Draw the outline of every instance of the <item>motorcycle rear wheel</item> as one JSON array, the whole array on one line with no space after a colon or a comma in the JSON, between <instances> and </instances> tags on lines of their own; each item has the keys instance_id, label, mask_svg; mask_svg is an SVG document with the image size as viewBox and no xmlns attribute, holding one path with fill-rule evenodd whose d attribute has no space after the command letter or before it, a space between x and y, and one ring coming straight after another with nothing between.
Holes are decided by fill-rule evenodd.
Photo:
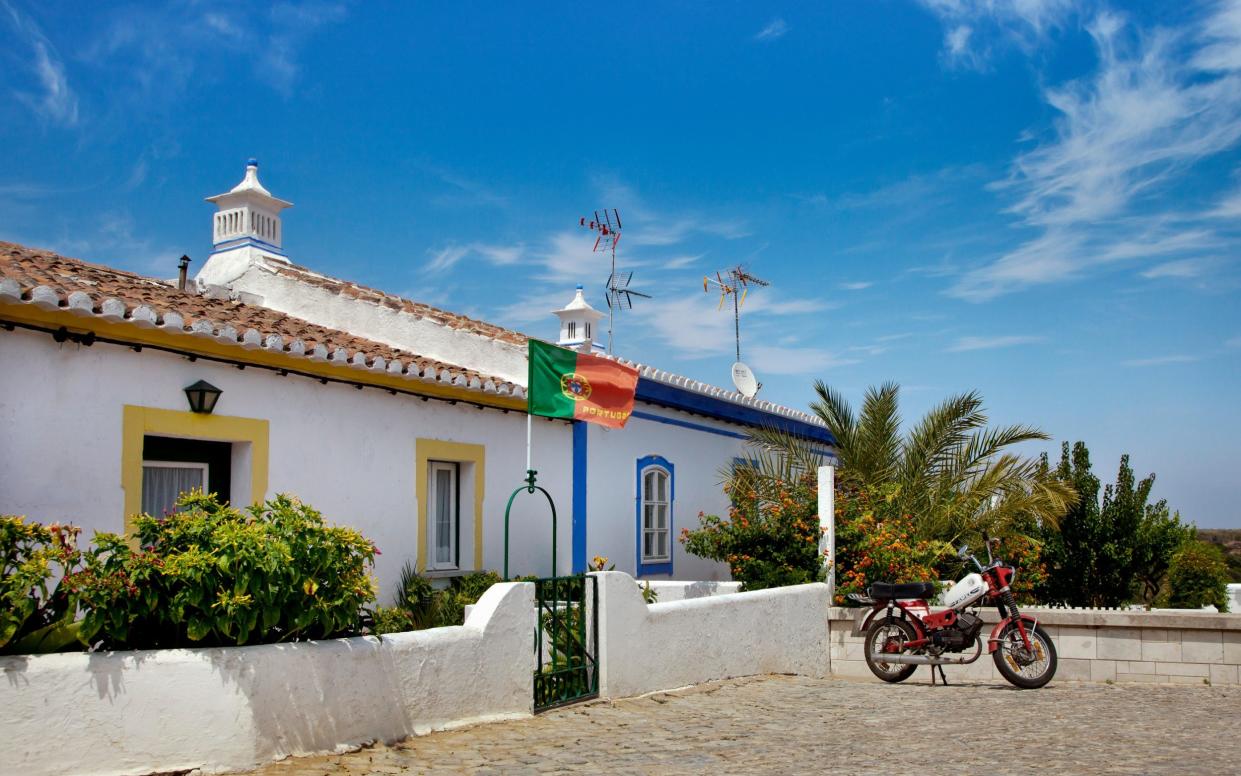
<instances>
[{"instance_id":1,"label":"motorcycle rear wheel","mask_svg":"<svg viewBox=\"0 0 1241 776\"><path fill-rule=\"evenodd\" d=\"M1030 639L1033 654L1026 654L1023 641L1015 621L1005 626L999 637L999 642L993 656L996 667L1008 682L1022 689L1035 689L1043 687L1053 678L1057 667L1057 653L1050 637L1042 627L1037 625L1031 628L1027 625L1026 631Z\"/></svg>"},{"instance_id":2,"label":"motorcycle rear wheel","mask_svg":"<svg viewBox=\"0 0 1241 776\"><path fill-rule=\"evenodd\" d=\"M909 678L916 670L918 666L913 664L890 664L872 659L872 652L883 652L886 645L895 640L901 645L916 638L916 633L913 627L903 619L889 616L873 622L867 631L864 643L864 654L867 665L875 676L886 682L897 683Z\"/></svg>"}]
</instances>

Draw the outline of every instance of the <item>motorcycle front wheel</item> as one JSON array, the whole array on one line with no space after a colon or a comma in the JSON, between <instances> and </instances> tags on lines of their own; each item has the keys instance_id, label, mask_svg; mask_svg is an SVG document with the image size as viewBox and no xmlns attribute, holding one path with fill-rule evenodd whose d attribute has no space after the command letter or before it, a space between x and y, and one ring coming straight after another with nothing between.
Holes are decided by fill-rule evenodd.
<instances>
[{"instance_id":1,"label":"motorcycle front wheel","mask_svg":"<svg viewBox=\"0 0 1241 776\"><path fill-rule=\"evenodd\" d=\"M1008 682L1022 689L1036 689L1044 686L1053 678L1057 667L1057 654L1051 638L1041 626L1025 626L1031 647L1027 650L1015 620L1004 627L999 636L999 641L993 656L996 667Z\"/></svg>"},{"instance_id":2,"label":"motorcycle front wheel","mask_svg":"<svg viewBox=\"0 0 1241 776\"><path fill-rule=\"evenodd\" d=\"M916 634L912 626L902 619L895 617L886 617L872 623L866 634L864 645L864 654L867 665L875 676L886 682L895 683L903 681L911 676L917 670L917 665L909 664L891 664L882 662L878 659L872 659L872 653L883 653L887 647L895 647L896 654L902 652L905 643L916 638Z\"/></svg>"}]
</instances>

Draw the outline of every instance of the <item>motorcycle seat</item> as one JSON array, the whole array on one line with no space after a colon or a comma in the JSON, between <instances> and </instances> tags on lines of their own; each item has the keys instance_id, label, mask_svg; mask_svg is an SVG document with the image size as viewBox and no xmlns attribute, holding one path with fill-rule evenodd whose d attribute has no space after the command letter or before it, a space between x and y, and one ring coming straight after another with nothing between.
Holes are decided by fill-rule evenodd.
<instances>
[{"instance_id":1,"label":"motorcycle seat","mask_svg":"<svg viewBox=\"0 0 1241 776\"><path fill-rule=\"evenodd\" d=\"M874 582L869 589L869 594L872 598L882 600L907 599L929 599L937 594L937 586L933 583L900 583Z\"/></svg>"}]
</instances>

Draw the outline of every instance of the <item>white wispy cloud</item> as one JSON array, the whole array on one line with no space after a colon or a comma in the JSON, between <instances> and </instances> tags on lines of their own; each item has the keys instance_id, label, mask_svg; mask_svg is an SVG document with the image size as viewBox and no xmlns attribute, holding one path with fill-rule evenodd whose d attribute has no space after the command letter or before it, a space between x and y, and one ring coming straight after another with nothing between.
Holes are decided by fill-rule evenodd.
<instances>
[{"instance_id":1,"label":"white wispy cloud","mask_svg":"<svg viewBox=\"0 0 1241 776\"><path fill-rule=\"evenodd\" d=\"M1130 360L1121 362L1123 366L1130 367L1149 367L1169 365L1191 363L1201 360L1201 356L1182 354L1171 355Z\"/></svg>"},{"instance_id":2,"label":"white wispy cloud","mask_svg":"<svg viewBox=\"0 0 1241 776\"><path fill-rule=\"evenodd\" d=\"M79 118L79 101L76 93L69 83L63 61L56 49L33 19L19 11L5 0L0 0L0 13L15 33L15 37L26 49L25 56L19 51L14 59L23 63L27 71L32 77L31 82L38 85L39 91L15 91L14 96L42 118L58 125L71 126L77 123Z\"/></svg>"},{"instance_id":3,"label":"white wispy cloud","mask_svg":"<svg viewBox=\"0 0 1241 776\"><path fill-rule=\"evenodd\" d=\"M1241 218L1241 187L1220 199L1215 207L1208 211L1207 216L1212 218L1223 219L1236 219Z\"/></svg>"},{"instance_id":4,"label":"white wispy cloud","mask_svg":"<svg viewBox=\"0 0 1241 776\"><path fill-rule=\"evenodd\" d=\"M720 213L708 214L697 212L686 212L676 208L649 204L631 185L611 177L597 177L593 182L600 198L610 208L617 208L622 219L622 245L642 247L665 247L679 245L695 237L703 236L732 241L751 236L752 230L743 218L732 218Z\"/></svg>"},{"instance_id":5,"label":"white wispy cloud","mask_svg":"<svg viewBox=\"0 0 1241 776\"><path fill-rule=\"evenodd\" d=\"M1093 76L1044 89L1044 99L1060 114L1048 140L1015 158L1010 176L996 185L997 191L1015 196L1009 212L1036 234L997 259L964 273L948 293L972 301L982 301L1033 285L1057 282L1083 275L1102 264L1136 258L1178 258L1219 248L1225 240L1205 216L1181 212L1175 203L1158 198L1193 165L1234 147L1241 138L1241 69L1227 69L1233 62L1221 55L1202 56L1224 36L1220 29L1232 25L1241 41L1240 0L1230 0L1189 30L1138 30L1122 16L1103 12L1088 26L1100 60Z\"/></svg>"},{"instance_id":6,"label":"white wispy cloud","mask_svg":"<svg viewBox=\"0 0 1241 776\"><path fill-rule=\"evenodd\" d=\"M694 295L663 299L656 298L644 307L643 315L637 319L644 333L679 356L687 358L699 358L730 354L734 348L733 323L732 318L716 311L715 301L703 295Z\"/></svg>"},{"instance_id":7,"label":"white wispy cloud","mask_svg":"<svg viewBox=\"0 0 1241 776\"><path fill-rule=\"evenodd\" d=\"M240 58L251 65L254 79L286 97L292 96L301 79L302 55L318 31L347 17L346 3L321 0L284 1L261 7L235 0L218 0L212 3L141 4L134 6L116 6L111 12L111 18L79 53L80 59L94 66L111 68L129 75L131 88L121 93L124 113L131 118L134 111L161 109L186 95L197 77L221 56Z\"/></svg>"},{"instance_id":8,"label":"white wispy cloud","mask_svg":"<svg viewBox=\"0 0 1241 776\"><path fill-rule=\"evenodd\" d=\"M777 39L785 35L788 31L788 26L784 19L777 17L768 22L754 37L757 41L768 41Z\"/></svg>"},{"instance_id":9,"label":"white wispy cloud","mask_svg":"<svg viewBox=\"0 0 1241 776\"><path fill-rule=\"evenodd\" d=\"M1141 276L1148 279L1171 278L1188 279L1202 276L1218 265L1218 261L1212 258L1190 258L1161 263L1142 272Z\"/></svg>"},{"instance_id":10,"label":"white wispy cloud","mask_svg":"<svg viewBox=\"0 0 1241 776\"><path fill-rule=\"evenodd\" d=\"M1044 342L1046 337L1025 335L1010 335L1008 336L967 336L959 338L955 343L947 348L945 352L964 352L995 349Z\"/></svg>"},{"instance_id":11,"label":"white wispy cloud","mask_svg":"<svg viewBox=\"0 0 1241 776\"><path fill-rule=\"evenodd\" d=\"M918 0L921 4L941 20L945 28L943 58L949 66L980 69L986 66L994 49L1012 46L1028 51L1038 45L1050 32L1064 27L1078 10L1078 3L1072 0Z\"/></svg>"},{"instance_id":12,"label":"white wispy cloud","mask_svg":"<svg viewBox=\"0 0 1241 776\"><path fill-rule=\"evenodd\" d=\"M850 291L857 291L864 290L873 286L874 282L864 281L856 281L854 282L843 282L838 284L838 287L843 290Z\"/></svg>"},{"instance_id":13,"label":"white wispy cloud","mask_svg":"<svg viewBox=\"0 0 1241 776\"><path fill-rule=\"evenodd\" d=\"M810 375L823 376L824 371L832 368L860 363L859 359L840 356L828 350L816 347L799 347L760 345L749 348L747 357L750 366L754 368L760 380L764 374L775 375Z\"/></svg>"},{"instance_id":14,"label":"white wispy cloud","mask_svg":"<svg viewBox=\"0 0 1241 776\"><path fill-rule=\"evenodd\" d=\"M430 258L426 266L427 271L439 272L451 269L459 262L468 256L475 255L482 258L492 265L503 266L514 264L521 260L525 252L524 245L495 245L476 242L465 244L451 244L429 252Z\"/></svg>"}]
</instances>

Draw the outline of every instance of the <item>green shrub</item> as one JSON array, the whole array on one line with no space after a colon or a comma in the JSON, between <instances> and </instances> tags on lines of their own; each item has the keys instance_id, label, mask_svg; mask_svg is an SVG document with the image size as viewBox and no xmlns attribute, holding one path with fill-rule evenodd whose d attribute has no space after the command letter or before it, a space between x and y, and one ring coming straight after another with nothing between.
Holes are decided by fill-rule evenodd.
<instances>
[{"instance_id":1,"label":"green shrub","mask_svg":"<svg viewBox=\"0 0 1241 776\"><path fill-rule=\"evenodd\" d=\"M452 578L449 589L440 592L437 608L437 624L441 626L462 625L464 618L464 607L476 603L491 586L502 581L500 575L492 571L480 571Z\"/></svg>"},{"instance_id":2,"label":"green shrub","mask_svg":"<svg viewBox=\"0 0 1241 776\"><path fill-rule=\"evenodd\" d=\"M863 593L876 581L899 583L938 582L940 578L935 566L951 556L951 547L943 543L914 539L915 527L912 517L901 512L898 485L855 485L842 482L837 489L835 501L836 542L836 578L835 603L844 604L849 593Z\"/></svg>"},{"instance_id":3,"label":"green shrub","mask_svg":"<svg viewBox=\"0 0 1241 776\"><path fill-rule=\"evenodd\" d=\"M385 607L380 605L372 612L370 632L376 635L380 635L418 630L428 626L418 627L409 612L398 606Z\"/></svg>"},{"instance_id":4,"label":"green shrub","mask_svg":"<svg viewBox=\"0 0 1241 776\"><path fill-rule=\"evenodd\" d=\"M680 538L687 551L697 556L728 563L733 580L741 582L743 591L813 582L820 578L822 564L819 548L821 532L817 515L817 486L813 473L791 480L761 477L734 477L724 486L731 503L728 520L715 515L699 514L700 527L695 530L683 529Z\"/></svg>"},{"instance_id":5,"label":"green shrub","mask_svg":"<svg viewBox=\"0 0 1241 776\"><path fill-rule=\"evenodd\" d=\"M1201 541L1193 541L1185 544L1173 557L1168 574L1168 585L1167 602L1170 607L1194 609L1212 605L1222 612L1228 611L1227 583L1228 579L1227 565L1223 553L1217 546Z\"/></svg>"},{"instance_id":6,"label":"green shrub","mask_svg":"<svg viewBox=\"0 0 1241 776\"><path fill-rule=\"evenodd\" d=\"M352 529L328 525L319 512L285 494L243 511L219 503L215 496L194 492L178 500L179 511L165 518L137 517L133 541L111 534L97 534L95 547L84 554L83 568L66 576L64 583L83 610L82 639L109 648L152 648L229 645L326 638L360 632L362 605L374 598L373 560L378 551L371 542Z\"/></svg>"},{"instance_id":7,"label":"green shrub","mask_svg":"<svg viewBox=\"0 0 1241 776\"><path fill-rule=\"evenodd\" d=\"M492 571L479 571L452 578L447 588L437 589L408 563L402 569L395 597L395 605L391 607L378 607L372 614L373 633L381 634L463 624L465 606L475 604L492 585L502 581L500 575Z\"/></svg>"},{"instance_id":8,"label":"green shrub","mask_svg":"<svg viewBox=\"0 0 1241 776\"><path fill-rule=\"evenodd\" d=\"M56 651L77 643L77 628L74 622L75 608L71 599L56 581L76 567L80 559L76 541L80 528L55 524L46 526L15 516L0 516L0 653L23 653Z\"/></svg>"}]
</instances>

